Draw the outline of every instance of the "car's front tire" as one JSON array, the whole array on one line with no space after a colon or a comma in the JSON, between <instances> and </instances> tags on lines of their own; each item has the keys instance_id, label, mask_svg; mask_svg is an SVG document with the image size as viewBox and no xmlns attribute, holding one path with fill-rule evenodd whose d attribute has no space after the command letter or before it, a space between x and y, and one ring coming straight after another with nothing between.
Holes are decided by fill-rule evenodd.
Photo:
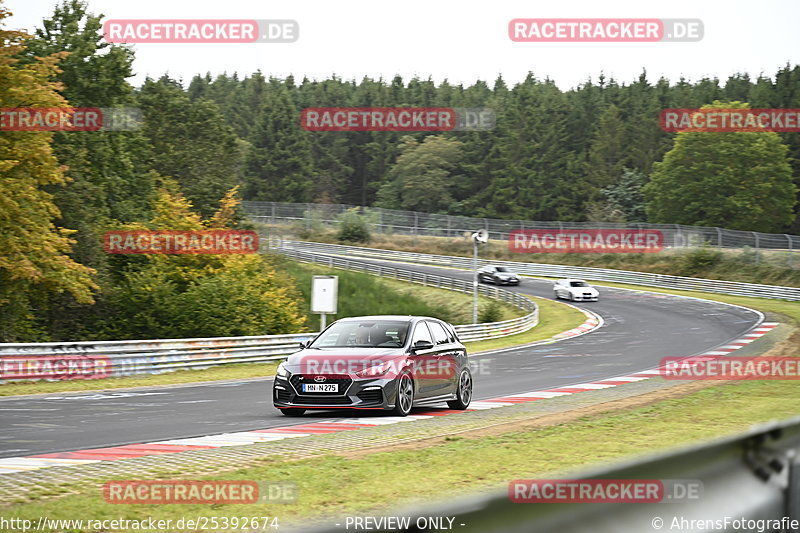
<instances>
[{"instance_id":1,"label":"car's front tire","mask_svg":"<svg viewBox=\"0 0 800 533\"><path fill-rule=\"evenodd\" d=\"M413 379L409 373L402 373L397 379L397 385L395 397L395 405L393 412L395 415L405 417L410 413L414 398L414 390Z\"/></svg>"},{"instance_id":2,"label":"car's front tire","mask_svg":"<svg viewBox=\"0 0 800 533\"><path fill-rule=\"evenodd\" d=\"M459 377L456 393L457 397L455 400L446 402L451 409L460 410L467 409L471 401L473 388L471 374L468 369L463 369Z\"/></svg>"},{"instance_id":3,"label":"car's front tire","mask_svg":"<svg viewBox=\"0 0 800 533\"><path fill-rule=\"evenodd\" d=\"M280 409L281 413L286 416L297 417L297 416L301 416L305 413L306 409L290 408L282 408L284 409Z\"/></svg>"}]
</instances>

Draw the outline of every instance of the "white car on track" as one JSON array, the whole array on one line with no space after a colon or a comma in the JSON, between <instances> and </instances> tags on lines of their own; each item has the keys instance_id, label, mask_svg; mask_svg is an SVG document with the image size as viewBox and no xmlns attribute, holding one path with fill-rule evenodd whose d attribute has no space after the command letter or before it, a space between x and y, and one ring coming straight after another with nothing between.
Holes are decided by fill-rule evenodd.
<instances>
[{"instance_id":1,"label":"white car on track","mask_svg":"<svg viewBox=\"0 0 800 533\"><path fill-rule=\"evenodd\" d=\"M555 281L553 288L556 300L562 298L574 301L598 301L599 295L599 291L583 280L571 278Z\"/></svg>"}]
</instances>

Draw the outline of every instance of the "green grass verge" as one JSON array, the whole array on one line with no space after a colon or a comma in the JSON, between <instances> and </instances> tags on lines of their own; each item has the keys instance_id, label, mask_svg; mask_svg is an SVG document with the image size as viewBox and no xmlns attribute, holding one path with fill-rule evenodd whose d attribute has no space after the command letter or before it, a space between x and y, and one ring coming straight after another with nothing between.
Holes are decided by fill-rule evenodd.
<instances>
[{"instance_id":1,"label":"green grass verge","mask_svg":"<svg viewBox=\"0 0 800 533\"><path fill-rule=\"evenodd\" d=\"M745 430L753 424L772 419L788 417L800 412L800 397L796 382L741 382L712 387L678 399L666 400L654 405L612 414L585 417L574 422L480 438L449 437L444 443L426 447L424 454L418 449L376 453L356 458L330 455L301 461L266 459L254 462L254 466L203 479L275 481L291 480L299 485L298 503L279 505L109 505L101 497L101 484L54 500L0 506L6 519L14 517L36 520L40 515L55 518L131 518L151 516L157 519L177 519L184 516L277 516L280 521L300 522L321 515L367 513L432 501L485 488L500 488L511 479L548 477L556 474L584 469L599 463L695 442ZM391 478L391 483L375 482Z\"/></svg>"},{"instance_id":2,"label":"green grass verge","mask_svg":"<svg viewBox=\"0 0 800 533\"><path fill-rule=\"evenodd\" d=\"M586 317L581 311L553 300L528 296L539 305L540 319L539 324L534 328L526 332L510 336L465 344L470 353L505 348L510 346L526 344L547 339L559 333L576 327L585 321Z\"/></svg>"},{"instance_id":3,"label":"green grass verge","mask_svg":"<svg viewBox=\"0 0 800 533\"><path fill-rule=\"evenodd\" d=\"M338 275L338 314L328 316L329 321L345 317L375 314L385 314L433 316L454 324L472 323L472 295L459 292L384 278L368 274L343 270L315 264L301 263L278 256L274 258L281 269L296 279L298 289L306 303L306 308L310 307L312 276L317 275ZM513 318L523 315L522 311L513 306L501 303L494 303L497 313L492 317L482 316L483 321L493 321ZM308 325L314 332L320 328L319 315L308 313ZM484 316L487 307L497 301L481 296L479 300L479 313Z\"/></svg>"}]
</instances>

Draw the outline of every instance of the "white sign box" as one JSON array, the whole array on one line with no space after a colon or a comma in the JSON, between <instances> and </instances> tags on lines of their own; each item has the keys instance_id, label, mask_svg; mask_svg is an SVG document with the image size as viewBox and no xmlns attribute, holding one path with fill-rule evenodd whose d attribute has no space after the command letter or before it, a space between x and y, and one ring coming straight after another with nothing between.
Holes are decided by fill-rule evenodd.
<instances>
[{"instance_id":1,"label":"white sign box","mask_svg":"<svg viewBox=\"0 0 800 533\"><path fill-rule=\"evenodd\" d=\"M313 276L312 283L311 306L311 313L337 314L337 302L338 276Z\"/></svg>"}]
</instances>

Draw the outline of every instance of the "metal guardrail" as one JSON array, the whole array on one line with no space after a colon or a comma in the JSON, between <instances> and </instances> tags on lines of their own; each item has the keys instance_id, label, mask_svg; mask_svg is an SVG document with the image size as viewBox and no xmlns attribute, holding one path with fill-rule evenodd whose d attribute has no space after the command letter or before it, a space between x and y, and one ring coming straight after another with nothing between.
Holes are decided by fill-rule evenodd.
<instances>
[{"instance_id":1,"label":"metal guardrail","mask_svg":"<svg viewBox=\"0 0 800 533\"><path fill-rule=\"evenodd\" d=\"M281 253L297 260L325 265L331 267L368 273L383 277L388 277L402 281L462 292L472 293L473 283L453 278L416 272L399 268L385 266L306 251L281 248ZM525 316L498 322L454 326L460 339L467 342L483 340L524 332L537 325L539 318L538 306L530 299L517 293L496 287L488 287L480 285L478 289L479 293L529 311Z\"/></svg>"},{"instance_id":2,"label":"metal guardrail","mask_svg":"<svg viewBox=\"0 0 800 533\"><path fill-rule=\"evenodd\" d=\"M201 368L234 363L251 363L284 360L288 354L298 350L298 343L312 338L319 333L315 333L238 337L181 339L34 343L0 343L0 383L6 381L3 377L19 371L20 365L32 365L38 358L41 365L48 358L65 360L70 359L77 365L83 359L88 362L101 358L106 362L102 377L114 377L150 373L154 374L178 369ZM488 297L495 298L529 311L525 316L499 322L454 326L460 339L469 342L505 336L526 331L538 324L538 308L533 301L510 291L481 287L480 292ZM422 274L407 270L383 267L351 260L334 258L306 252L290 252L286 254L302 261L322 263L335 267L392 277L400 280L464 292L471 292L471 284L452 278ZM37 368L26 368L29 373L37 372Z\"/></svg>"},{"instance_id":3,"label":"metal guardrail","mask_svg":"<svg viewBox=\"0 0 800 533\"><path fill-rule=\"evenodd\" d=\"M258 221L272 224L301 221L310 226L317 224L332 226L338 223L337 217L348 209L358 207L376 232L388 234L454 237L485 228L491 239L507 240L510 231L522 229L651 229L663 231L667 247L678 248L699 246L784 250L796 255L800 254L800 236L725 229L717 227L692 226L673 224L590 222L539 221L481 218L336 204L319 204L245 201L242 205L248 215Z\"/></svg>"},{"instance_id":4,"label":"metal guardrail","mask_svg":"<svg viewBox=\"0 0 800 533\"><path fill-rule=\"evenodd\" d=\"M29 368L40 360L42 365L47 358L80 361L101 358L108 362L102 373L102 377L116 377L148 373L155 374L178 369L204 368L223 364L265 362L285 359L286 355L298 349L298 343L314 337L316 333L240 337L151 340L99 341L48 343L0 343L0 378L20 372L15 369L18 361L27 367L22 373L37 374L37 367ZM54 369L54 379L59 379Z\"/></svg>"},{"instance_id":5,"label":"metal guardrail","mask_svg":"<svg viewBox=\"0 0 800 533\"><path fill-rule=\"evenodd\" d=\"M619 270L523 262L479 260L479 265L493 264L506 266L511 270L522 275L563 278L570 277L601 281L624 283L679 290L695 290L723 294L795 301L800 301L800 288L745 283ZM458 268L472 270L473 264L471 258L417 253L298 241L283 241L283 246L293 249L346 256L396 261Z\"/></svg>"},{"instance_id":6,"label":"metal guardrail","mask_svg":"<svg viewBox=\"0 0 800 533\"><path fill-rule=\"evenodd\" d=\"M713 531L795 531L800 527L782 526L774 522L800 521L800 417L784 422L765 425L739 435L676 451L561 478L577 480L591 479L687 481L701 484L702 490L697 498L674 499L669 503L512 503L507 490L499 490L449 502L393 512L386 516L409 517L410 527L391 531L423 531L413 525L422 517L453 517L454 530L466 532L521 533L539 532L594 533L675 531L690 532ZM312 529L320 533L345 530L342 526ZM390 531L386 528L377 527L371 531Z\"/></svg>"}]
</instances>

